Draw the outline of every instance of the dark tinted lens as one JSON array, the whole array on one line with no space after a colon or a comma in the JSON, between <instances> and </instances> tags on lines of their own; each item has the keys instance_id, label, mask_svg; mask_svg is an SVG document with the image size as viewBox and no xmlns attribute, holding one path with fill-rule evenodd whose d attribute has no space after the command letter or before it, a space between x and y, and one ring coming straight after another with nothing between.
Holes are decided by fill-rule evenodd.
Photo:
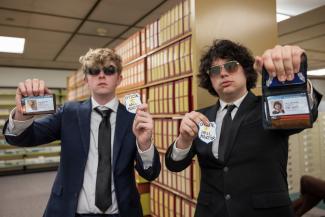
<instances>
[{"instance_id":1,"label":"dark tinted lens","mask_svg":"<svg viewBox=\"0 0 325 217\"><path fill-rule=\"evenodd\" d=\"M115 66L109 65L111 66L105 67L103 67L103 71L105 75L113 75L117 70Z\"/></svg>"},{"instance_id":2,"label":"dark tinted lens","mask_svg":"<svg viewBox=\"0 0 325 217\"><path fill-rule=\"evenodd\" d=\"M220 74L221 70L221 66L215 66L211 67L209 71L209 75L216 75Z\"/></svg>"},{"instance_id":3,"label":"dark tinted lens","mask_svg":"<svg viewBox=\"0 0 325 217\"><path fill-rule=\"evenodd\" d=\"M238 67L238 63L235 61L231 61L224 64L225 71L226 70L228 72L232 72L236 71Z\"/></svg>"},{"instance_id":4,"label":"dark tinted lens","mask_svg":"<svg viewBox=\"0 0 325 217\"><path fill-rule=\"evenodd\" d=\"M100 69L98 68L87 68L86 71L87 74L92 75L98 75L100 73Z\"/></svg>"}]
</instances>

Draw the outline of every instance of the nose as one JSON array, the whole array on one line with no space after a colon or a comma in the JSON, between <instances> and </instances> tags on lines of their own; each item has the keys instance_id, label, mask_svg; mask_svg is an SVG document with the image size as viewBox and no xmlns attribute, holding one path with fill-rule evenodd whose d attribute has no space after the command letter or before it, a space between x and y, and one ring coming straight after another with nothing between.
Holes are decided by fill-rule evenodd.
<instances>
[{"instance_id":1,"label":"nose","mask_svg":"<svg viewBox=\"0 0 325 217\"><path fill-rule=\"evenodd\" d=\"M99 75L99 77L105 77L105 75L103 69L101 69Z\"/></svg>"},{"instance_id":2,"label":"nose","mask_svg":"<svg viewBox=\"0 0 325 217\"><path fill-rule=\"evenodd\" d=\"M227 70L225 69L223 65L221 67L220 76L222 77L230 75L229 74Z\"/></svg>"}]
</instances>

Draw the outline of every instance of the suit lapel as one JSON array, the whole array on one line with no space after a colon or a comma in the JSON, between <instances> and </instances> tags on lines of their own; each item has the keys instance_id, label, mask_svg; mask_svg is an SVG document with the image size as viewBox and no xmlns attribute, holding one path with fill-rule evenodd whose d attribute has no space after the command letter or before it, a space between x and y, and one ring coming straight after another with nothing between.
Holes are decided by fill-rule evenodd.
<instances>
[{"instance_id":1,"label":"suit lapel","mask_svg":"<svg viewBox=\"0 0 325 217\"><path fill-rule=\"evenodd\" d=\"M86 156L87 156L89 151L90 135L90 120L92 107L90 98L84 102L82 103L81 103L79 107L77 117L78 115L78 122L81 135L82 143Z\"/></svg>"},{"instance_id":2,"label":"suit lapel","mask_svg":"<svg viewBox=\"0 0 325 217\"><path fill-rule=\"evenodd\" d=\"M232 125L231 130L233 133L230 137L229 142L226 148L225 157L225 162L227 162L231 152L234 147L235 143L238 133L240 127L243 121L250 110L255 107L256 101L257 103L257 98L253 93L249 92L248 93L247 95L241 104L233 120L233 124Z\"/></svg>"},{"instance_id":3,"label":"suit lapel","mask_svg":"<svg viewBox=\"0 0 325 217\"><path fill-rule=\"evenodd\" d=\"M115 131L113 149L113 169L115 169L116 163L122 144L123 138L129 126L130 119L130 115L126 110L124 106L119 103L118 109L117 112L116 122Z\"/></svg>"}]
</instances>

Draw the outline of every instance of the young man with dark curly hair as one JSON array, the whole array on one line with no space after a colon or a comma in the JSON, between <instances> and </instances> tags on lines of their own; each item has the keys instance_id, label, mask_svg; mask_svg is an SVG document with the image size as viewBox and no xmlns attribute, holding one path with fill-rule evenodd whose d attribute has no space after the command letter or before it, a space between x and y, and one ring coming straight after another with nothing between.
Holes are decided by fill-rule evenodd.
<instances>
[{"instance_id":1,"label":"young man with dark curly hair","mask_svg":"<svg viewBox=\"0 0 325 217\"><path fill-rule=\"evenodd\" d=\"M200 86L208 90L211 94L220 97L216 104L198 111L193 111L185 115L180 126L180 134L177 139L168 149L165 162L168 169L175 172L181 171L191 164L193 156L197 155L201 171L201 181L195 216L200 217L237 217L242 216L257 217L294 216L288 192L286 167L288 158L288 137L299 130L265 130L262 125L262 104L261 97L257 97L250 90L256 85L257 73L261 73L263 64L272 77L276 76L281 81L292 80L299 69L301 53L305 52L301 48L294 46L278 46L264 52L263 56L254 59L246 47L228 40L216 40L206 53L202 55L199 73ZM207 144L198 139L198 125L201 121L206 124L216 122L216 140ZM317 117L317 107L321 96L309 86L310 94L313 98L313 122Z\"/></svg>"}]
</instances>

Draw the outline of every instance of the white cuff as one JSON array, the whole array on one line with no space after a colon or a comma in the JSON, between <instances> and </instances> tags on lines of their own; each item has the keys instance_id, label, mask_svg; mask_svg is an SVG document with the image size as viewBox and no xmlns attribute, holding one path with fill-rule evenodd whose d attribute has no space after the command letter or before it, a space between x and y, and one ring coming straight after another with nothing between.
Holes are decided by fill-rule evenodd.
<instances>
[{"instance_id":1,"label":"white cuff","mask_svg":"<svg viewBox=\"0 0 325 217\"><path fill-rule=\"evenodd\" d=\"M147 150L143 151L139 148L138 142L136 140L136 144L137 146L138 152L142 160L143 164L143 168L146 169L147 169L152 166L153 162L154 152L154 146L152 143L151 145Z\"/></svg>"},{"instance_id":2,"label":"white cuff","mask_svg":"<svg viewBox=\"0 0 325 217\"><path fill-rule=\"evenodd\" d=\"M187 147L189 148L184 149L180 149L176 147L176 144L178 140L178 138L177 138L174 143L173 146L172 152L171 154L171 158L175 161L180 161L186 158L186 157L190 150L191 146Z\"/></svg>"},{"instance_id":3,"label":"white cuff","mask_svg":"<svg viewBox=\"0 0 325 217\"><path fill-rule=\"evenodd\" d=\"M23 121L14 120L13 117L14 113L15 115L16 108L15 108L10 112L9 119L9 120L6 131L5 130L5 135L17 136L21 134L23 132L33 123L34 119L34 117L30 119Z\"/></svg>"}]
</instances>

